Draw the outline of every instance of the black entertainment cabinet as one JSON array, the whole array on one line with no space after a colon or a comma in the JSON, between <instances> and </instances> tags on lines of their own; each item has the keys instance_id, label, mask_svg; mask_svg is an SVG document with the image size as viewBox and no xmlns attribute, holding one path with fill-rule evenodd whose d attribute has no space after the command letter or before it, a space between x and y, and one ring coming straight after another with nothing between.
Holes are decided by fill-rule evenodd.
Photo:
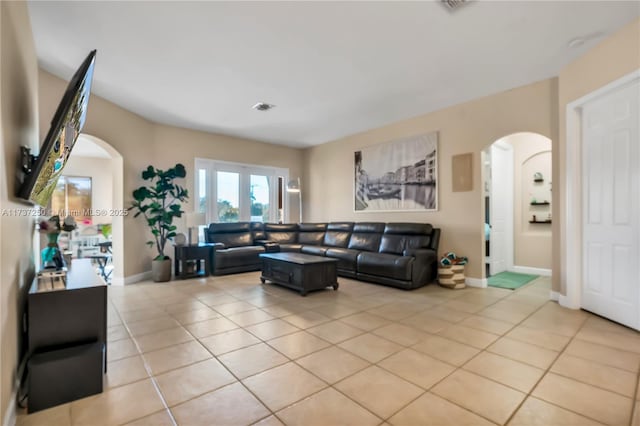
<instances>
[{"instance_id":1,"label":"black entertainment cabinet","mask_svg":"<svg viewBox=\"0 0 640 426\"><path fill-rule=\"evenodd\" d=\"M27 362L28 376L28 412L33 412L91 395L102 392L103 388L103 375L106 371L107 319L107 287L104 281L97 275L88 259L73 260L72 267L67 275L65 289L52 289L35 279L28 294L27 307L27 327L29 358Z\"/></svg>"}]
</instances>

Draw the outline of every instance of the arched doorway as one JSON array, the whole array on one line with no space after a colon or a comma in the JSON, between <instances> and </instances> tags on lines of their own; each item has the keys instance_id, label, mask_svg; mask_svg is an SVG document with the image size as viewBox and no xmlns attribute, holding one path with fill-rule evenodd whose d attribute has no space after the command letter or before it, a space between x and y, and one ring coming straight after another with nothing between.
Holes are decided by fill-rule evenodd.
<instances>
[{"instance_id":1,"label":"arched doorway","mask_svg":"<svg viewBox=\"0 0 640 426\"><path fill-rule=\"evenodd\" d=\"M124 227L123 223L124 215L123 178L123 159L121 154L104 140L88 134L82 133L78 137L65 168L65 173L74 176L84 176L91 179L92 218L87 221L90 226L106 233L109 228L111 232L110 238L112 243L112 262L108 269L108 280L113 285L124 285Z\"/></svg>"},{"instance_id":2,"label":"arched doorway","mask_svg":"<svg viewBox=\"0 0 640 426\"><path fill-rule=\"evenodd\" d=\"M505 271L526 274L551 276L552 220L552 161L551 140L543 135L527 132L521 132L508 135L499 139L485 149L482 154L482 171L484 203L485 248L485 259L484 278Z\"/></svg>"}]
</instances>

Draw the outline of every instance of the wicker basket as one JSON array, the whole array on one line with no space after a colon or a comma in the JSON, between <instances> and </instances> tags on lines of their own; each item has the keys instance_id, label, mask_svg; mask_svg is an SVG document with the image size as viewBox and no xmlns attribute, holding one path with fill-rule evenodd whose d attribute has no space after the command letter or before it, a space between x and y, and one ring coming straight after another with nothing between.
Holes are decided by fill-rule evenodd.
<instances>
[{"instance_id":1,"label":"wicker basket","mask_svg":"<svg viewBox=\"0 0 640 426\"><path fill-rule=\"evenodd\" d=\"M452 265L448 266L440 266L438 269L438 280L440 285L447 288L454 289L461 289L466 287L464 270L465 266L463 265Z\"/></svg>"}]
</instances>

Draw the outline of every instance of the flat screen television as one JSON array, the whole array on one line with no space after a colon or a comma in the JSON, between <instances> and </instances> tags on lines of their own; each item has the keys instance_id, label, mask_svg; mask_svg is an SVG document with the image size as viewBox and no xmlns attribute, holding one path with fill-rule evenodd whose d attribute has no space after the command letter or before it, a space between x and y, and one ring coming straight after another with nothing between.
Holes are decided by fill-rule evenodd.
<instances>
[{"instance_id":1,"label":"flat screen television","mask_svg":"<svg viewBox=\"0 0 640 426\"><path fill-rule=\"evenodd\" d=\"M92 50L72 77L52 120L50 128L40 150L39 156L35 157L31 155L28 148L22 148L21 169L24 174L17 196L27 201L43 207L47 206L72 149L84 125L89 101L95 61L96 50Z\"/></svg>"}]
</instances>

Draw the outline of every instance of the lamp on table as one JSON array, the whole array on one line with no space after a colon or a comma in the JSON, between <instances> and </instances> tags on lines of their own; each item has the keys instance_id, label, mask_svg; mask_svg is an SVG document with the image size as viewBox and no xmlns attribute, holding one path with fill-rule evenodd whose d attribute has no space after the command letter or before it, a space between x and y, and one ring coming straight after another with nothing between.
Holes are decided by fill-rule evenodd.
<instances>
[{"instance_id":1,"label":"lamp on table","mask_svg":"<svg viewBox=\"0 0 640 426\"><path fill-rule=\"evenodd\" d=\"M205 225L206 225L206 217L205 213L194 212L190 212L185 214L186 218L186 225L188 229L188 244L190 245L195 244L196 246L199 242L199 227Z\"/></svg>"},{"instance_id":2,"label":"lamp on table","mask_svg":"<svg viewBox=\"0 0 640 426\"><path fill-rule=\"evenodd\" d=\"M299 223L302 223L303 219L302 205L302 201L301 182L299 177L288 181L286 189L288 193L297 193L299 200Z\"/></svg>"}]
</instances>

